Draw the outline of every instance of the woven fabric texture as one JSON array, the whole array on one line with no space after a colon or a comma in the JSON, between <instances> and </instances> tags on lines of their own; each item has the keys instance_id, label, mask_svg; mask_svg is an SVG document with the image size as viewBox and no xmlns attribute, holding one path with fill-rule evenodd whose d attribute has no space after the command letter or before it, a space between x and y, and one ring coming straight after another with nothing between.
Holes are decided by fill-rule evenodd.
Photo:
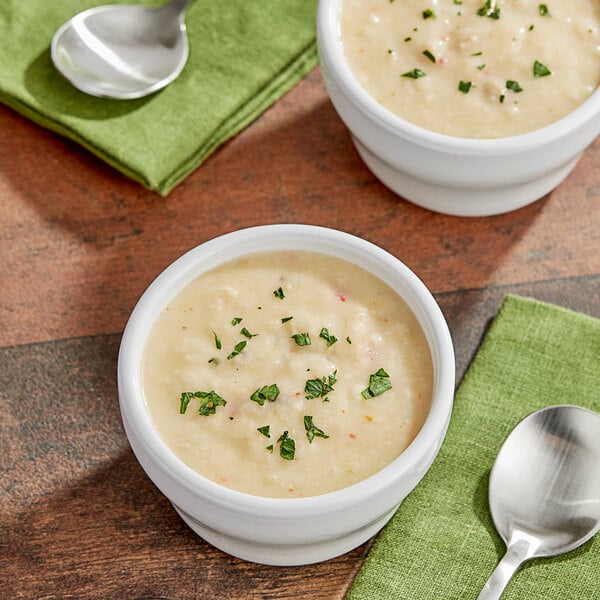
<instances>
[{"instance_id":1,"label":"woven fabric texture","mask_svg":"<svg viewBox=\"0 0 600 600\"><path fill-rule=\"evenodd\" d=\"M519 421L538 408L558 404L574 404L600 413L600 321L559 307L516 296L507 296L459 388L448 433L437 459L423 480L407 498L377 539L347 596L347 600L379 600L472 599L476 597L504 552L504 544L494 528L488 506L488 478L496 455L505 438ZM502 600L568 599L587 600L600 597L600 535L579 548L559 557L533 560L524 565L507 587Z\"/></svg>"}]
</instances>

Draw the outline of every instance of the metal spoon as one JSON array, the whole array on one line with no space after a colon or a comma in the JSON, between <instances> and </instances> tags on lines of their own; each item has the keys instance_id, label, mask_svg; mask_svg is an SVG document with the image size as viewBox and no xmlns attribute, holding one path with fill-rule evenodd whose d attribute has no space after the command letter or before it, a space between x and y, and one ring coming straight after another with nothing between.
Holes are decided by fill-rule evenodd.
<instances>
[{"instance_id":1,"label":"metal spoon","mask_svg":"<svg viewBox=\"0 0 600 600\"><path fill-rule=\"evenodd\" d=\"M552 406L533 413L520 422L505 441L494 463L490 477L489 492L490 509L496 527L507 546L506 552L480 593L477 600L490 600L500 598L508 582L524 561L538 557L554 556L574 549L593 537L600 528L600 415L585 409L573 406Z\"/></svg>"},{"instance_id":2,"label":"metal spoon","mask_svg":"<svg viewBox=\"0 0 600 600\"><path fill-rule=\"evenodd\" d=\"M134 5L110 5L89 9L78 14L61 26L52 38L51 57L57 70L78 89L94 96L122 99L140 98L161 89L173 81L181 72L187 60L189 50L184 19L186 9L191 0L173 0L160 8L152 8Z\"/></svg>"}]
</instances>

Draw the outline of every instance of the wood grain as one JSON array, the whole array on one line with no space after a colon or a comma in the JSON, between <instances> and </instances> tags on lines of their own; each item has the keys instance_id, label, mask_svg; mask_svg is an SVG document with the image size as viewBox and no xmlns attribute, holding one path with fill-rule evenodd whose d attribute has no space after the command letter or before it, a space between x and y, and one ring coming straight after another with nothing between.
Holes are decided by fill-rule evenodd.
<instances>
[{"instance_id":1,"label":"wood grain","mask_svg":"<svg viewBox=\"0 0 600 600\"><path fill-rule=\"evenodd\" d=\"M376 181L357 156L347 132L327 98L317 70L249 128L215 154L166 198L147 191L122 177L78 147L36 127L5 108L0 108L0 204L2 260L0 266L3 300L0 304L0 329L4 345L121 331L133 306L145 288L166 265L192 247L212 237L239 228L265 223L302 222L339 228L384 246L416 271L434 293L593 273L600 269L600 218L597 204L600 145L596 142L584 155L572 176L548 197L524 209L499 217L464 219L432 213L401 200Z\"/></svg>"},{"instance_id":2,"label":"wood grain","mask_svg":"<svg viewBox=\"0 0 600 600\"><path fill-rule=\"evenodd\" d=\"M116 395L116 363L121 331L140 293L166 265L188 249L219 234L256 224L290 222L310 223L339 228L378 243L410 265L434 293L448 321L455 344L459 380L506 292L528 295L600 317L600 218L599 193L600 141L590 147L569 179L549 196L524 209L499 217L464 219L435 214L401 200L378 183L359 160L347 132L333 110L317 70L240 135L219 150L166 199L142 189L73 144L35 126L6 108L0 107L0 494L0 598L157 599L342 599L368 551L369 543L342 557L316 565L286 568L250 564L219 552L191 533L142 471L128 446L121 424Z\"/></svg>"}]
</instances>

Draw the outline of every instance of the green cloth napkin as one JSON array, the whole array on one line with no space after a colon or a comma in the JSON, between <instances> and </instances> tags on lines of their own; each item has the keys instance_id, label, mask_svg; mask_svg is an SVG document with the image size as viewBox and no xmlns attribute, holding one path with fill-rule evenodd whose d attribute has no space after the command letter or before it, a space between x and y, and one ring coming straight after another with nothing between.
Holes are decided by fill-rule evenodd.
<instances>
[{"instance_id":1,"label":"green cloth napkin","mask_svg":"<svg viewBox=\"0 0 600 600\"><path fill-rule=\"evenodd\" d=\"M1 0L0 5L0 101L41 125L77 142L123 173L153 190L166 194L201 163L211 152L246 126L316 65L315 22L316 0L250 0L227 2L196 0L188 9L186 20L191 53L184 71L174 83L152 96L137 100L98 99L79 92L59 76L51 62L49 48L54 31L75 13L111 0ZM140 5L157 6L163 3L159 0L140 0ZM134 3L130 0L113 0L124 3Z\"/></svg>"},{"instance_id":2,"label":"green cloth napkin","mask_svg":"<svg viewBox=\"0 0 600 600\"><path fill-rule=\"evenodd\" d=\"M575 404L600 412L600 320L529 299L508 295L488 332L456 395L455 406L447 437L435 462L423 480L407 498L377 539L347 596L347 600L475 599L506 548L493 526L488 506L488 477L497 452L512 428L529 413L548 405ZM509 584L502 600L600 599L600 535L564 556L527 562Z\"/></svg>"}]
</instances>

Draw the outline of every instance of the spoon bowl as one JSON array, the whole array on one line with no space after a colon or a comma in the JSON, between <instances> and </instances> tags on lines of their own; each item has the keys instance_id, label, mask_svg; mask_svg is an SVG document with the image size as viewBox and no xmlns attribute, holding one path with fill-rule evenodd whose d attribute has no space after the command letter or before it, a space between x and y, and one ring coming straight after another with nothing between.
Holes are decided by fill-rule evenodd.
<instances>
[{"instance_id":1,"label":"spoon bowl","mask_svg":"<svg viewBox=\"0 0 600 600\"><path fill-rule=\"evenodd\" d=\"M532 558L554 556L574 549L589 540L600 528L600 415L580 407L561 405L542 409L523 419L510 434L502 446L491 471L489 487L490 509L495 526L507 546L507 550L479 596L479 600L498 599L511 578L523 562Z\"/></svg>"},{"instance_id":2,"label":"spoon bowl","mask_svg":"<svg viewBox=\"0 0 600 600\"><path fill-rule=\"evenodd\" d=\"M79 90L94 96L121 99L140 98L161 89L173 81L181 72L187 61L189 50L184 17L189 0L173 0L159 9L133 5L110 5L93 8L79 13L58 29L51 42L51 58L58 71Z\"/></svg>"}]
</instances>

